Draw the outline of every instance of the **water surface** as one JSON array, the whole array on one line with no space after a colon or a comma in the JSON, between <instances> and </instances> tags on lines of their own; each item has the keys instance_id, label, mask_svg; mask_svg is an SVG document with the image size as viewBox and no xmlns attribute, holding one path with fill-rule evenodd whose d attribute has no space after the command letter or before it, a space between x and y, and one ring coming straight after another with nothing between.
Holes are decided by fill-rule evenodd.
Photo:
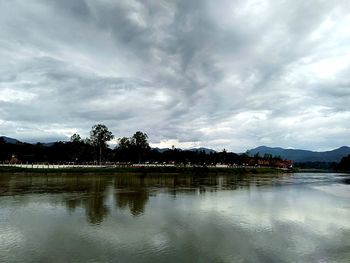
<instances>
[{"instance_id":1,"label":"water surface","mask_svg":"<svg viewBox=\"0 0 350 263\"><path fill-rule=\"evenodd\" d=\"M130 174L108 175L25 175L0 175L0 262L350 262L350 177L342 174L326 174L308 173L298 174L244 176L223 176L194 175L190 176L168 175L134 175Z\"/></svg>"}]
</instances>

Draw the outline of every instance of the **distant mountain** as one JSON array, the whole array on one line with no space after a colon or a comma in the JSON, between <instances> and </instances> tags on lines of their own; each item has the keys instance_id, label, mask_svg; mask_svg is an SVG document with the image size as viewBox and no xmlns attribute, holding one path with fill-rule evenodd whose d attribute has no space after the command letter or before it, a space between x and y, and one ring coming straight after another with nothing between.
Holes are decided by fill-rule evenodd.
<instances>
[{"instance_id":1,"label":"distant mountain","mask_svg":"<svg viewBox=\"0 0 350 263\"><path fill-rule=\"evenodd\" d=\"M1 138L7 143L14 144L19 143L21 142L16 139L4 136L0 136L0 140Z\"/></svg>"},{"instance_id":2,"label":"distant mountain","mask_svg":"<svg viewBox=\"0 0 350 263\"><path fill-rule=\"evenodd\" d=\"M216 151L212 149L203 147L201 147L197 148L187 149L190 151L204 151L206 154L215 153Z\"/></svg>"},{"instance_id":3,"label":"distant mountain","mask_svg":"<svg viewBox=\"0 0 350 263\"><path fill-rule=\"evenodd\" d=\"M22 143L35 144L37 143L33 143L23 142L16 139L4 136L0 136L0 140L2 137L6 143L13 144ZM42 143L38 142L41 144L45 147L50 147L56 143L57 142L52 142Z\"/></svg>"},{"instance_id":4,"label":"distant mountain","mask_svg":"<svg viewBox=\"0 0 350 263\"><path fill-rule=\"evenodd\" d=\"M350 154L350 147L346 146L343 146L334 150L321 152L312 151L296 149L286 149L278 147L259 146L259 147L249 150L248 153L251 157L258 153L261 157L265 154L271 154L274 156L279 156L284 159L292 160L295 162L340 162L341 158Z\"/></svg>"},{"instance_id":5,"label":"distant mountain","mask_svg":"<svg viewBox=\"0 0 350 263\"><path fill-rule=\"evenodd\" d=\"M49 147L53 146L56 142L50 142L46 143L40 143L45 147Z\"/></svg>"},{"instance_id":6,"label":"distant mountain","mask_svg":"<svg viewBox=\"0 0 350 263\"><path fill-rule=\"evenodd\" d=\"M183 149L177 148L177 150L184 151L203 151L207 154L213 153L217 152L215 150L203 147L198 147L200 148ZM162 153L166 151L171 150L170 148L159 148L157 147L152 149L159 151L158 152Z\"/></svg>"},{"instance_id":7,"label":"distant mountain","mask_svg":"<svg viewBox=\"0 0 350 263\"><path fill-rule=\"evenodd\" d=\"M170 150L170 148L161 148L155 147L157 148L151 148L154 150L159 151L157 152L162 153L166 151Z\"/></svg>"}]
</instances>

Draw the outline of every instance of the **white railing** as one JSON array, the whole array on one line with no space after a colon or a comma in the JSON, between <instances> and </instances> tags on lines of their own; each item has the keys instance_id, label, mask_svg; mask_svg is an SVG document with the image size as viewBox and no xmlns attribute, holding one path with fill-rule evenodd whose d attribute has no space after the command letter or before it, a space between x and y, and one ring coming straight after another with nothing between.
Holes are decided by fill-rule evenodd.
<instances>
[{"instance_id":1,"label":"white railing","mask_svg":"<svg viewBox=\"0 0 350 263\"><path fill-rule=\"evenodd\" d=\"M184 167L197 167L220 168L269 168L265 166L260 166L238 165L229 165L221 164L200 166L202 165L182 165L162 163L162 164L145 163L135 164L123 164L117 163L96 165L98 164L50 164L44 163L22 164L12 164L0 163L0 166L7 167L29 168L42 169L54 169L77 168L106 168L129 167Z\"/></svg>"}]
</instances>

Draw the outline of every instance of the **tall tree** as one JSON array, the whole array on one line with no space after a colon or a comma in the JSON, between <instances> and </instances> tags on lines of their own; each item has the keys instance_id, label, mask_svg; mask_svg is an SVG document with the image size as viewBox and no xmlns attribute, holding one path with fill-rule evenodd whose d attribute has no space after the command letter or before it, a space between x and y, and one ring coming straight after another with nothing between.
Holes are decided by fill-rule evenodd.
<instances>
[{"instance_id":1,"label":"tall tree","mask_svg":"<svg viewBox=\"0 0 350 263\"><path fill-rule=\"evenodd\" d=\"M109 131L106 125L102 124L97 124L93 126L91 131L90 132L90 141L94 146L98 147L99 151L99 164L101 164L102 156L102 150L106 148L107 148L106 142L107 142L113 139L115 137L114 136L111 131Z\"/></svg>"},{"instance_id":2,"label":"tall tree","mask_svg":"<svg viewBox=\"0 0 350 263\"><path fill-rule=\"evenodd\" d=\"M151 149L147 140L148 139L148 135L147 134L140 131L137 131L133 136L131 139L132 146L134 147L137 153L139 164L141 161L142 155L149 150Z\"/></svg>"},{"instance_id":3,"label":"tall tree","mask_svg":"<svg viewBox=\"0 0 350 263\"><path fill-rule=\"evenodd\" d=\"M115 149L116 152L119 159L123 161L130 161L130 154L132 150L132 147L130 139L126 137L123 137L118 139L118 144Z\"/></svg>"},{"instance_id":4,"label":"tall tree","mask_svg":"<svg viewBox=\"0 0 350 263\"><path fill-rule=\"evenodd\" d=\"M68 147L68 151L70 152L70 159L74 161L75 162L81 161L82 154L83 150L84 143L80 135L76 133L74 133L70 138L70 142L65 145Z\"/></svg>"}]
</instances>

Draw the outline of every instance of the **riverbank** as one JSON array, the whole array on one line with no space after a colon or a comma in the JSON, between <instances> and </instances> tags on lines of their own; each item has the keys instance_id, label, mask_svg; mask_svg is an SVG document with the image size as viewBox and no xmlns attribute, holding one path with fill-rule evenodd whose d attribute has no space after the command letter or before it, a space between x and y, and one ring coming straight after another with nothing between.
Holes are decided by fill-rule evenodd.
<instances>
[{"instance_id":1,"label":"riverbank","mask_svg":"<svg viewBox=\"0 0 350 263\"><path fill-rule=\"evenodd\" d=\"M264 167L251 167L247 168L243 167L235 168L199 167L176 167L176 166L142 167L82 167L52 168L26 168L10 166L0 166L0 173L22 173L20 174L29 173L60 173L64 174L68 173L91 174L91 173L96 174L96 173L103 174L130 173L149 173L166 174L170 173L174 174L197 174L201 173L210 174L255 174L278 173L282 173L287 172L276 168Z\"/></svg>"}]
</instances>

